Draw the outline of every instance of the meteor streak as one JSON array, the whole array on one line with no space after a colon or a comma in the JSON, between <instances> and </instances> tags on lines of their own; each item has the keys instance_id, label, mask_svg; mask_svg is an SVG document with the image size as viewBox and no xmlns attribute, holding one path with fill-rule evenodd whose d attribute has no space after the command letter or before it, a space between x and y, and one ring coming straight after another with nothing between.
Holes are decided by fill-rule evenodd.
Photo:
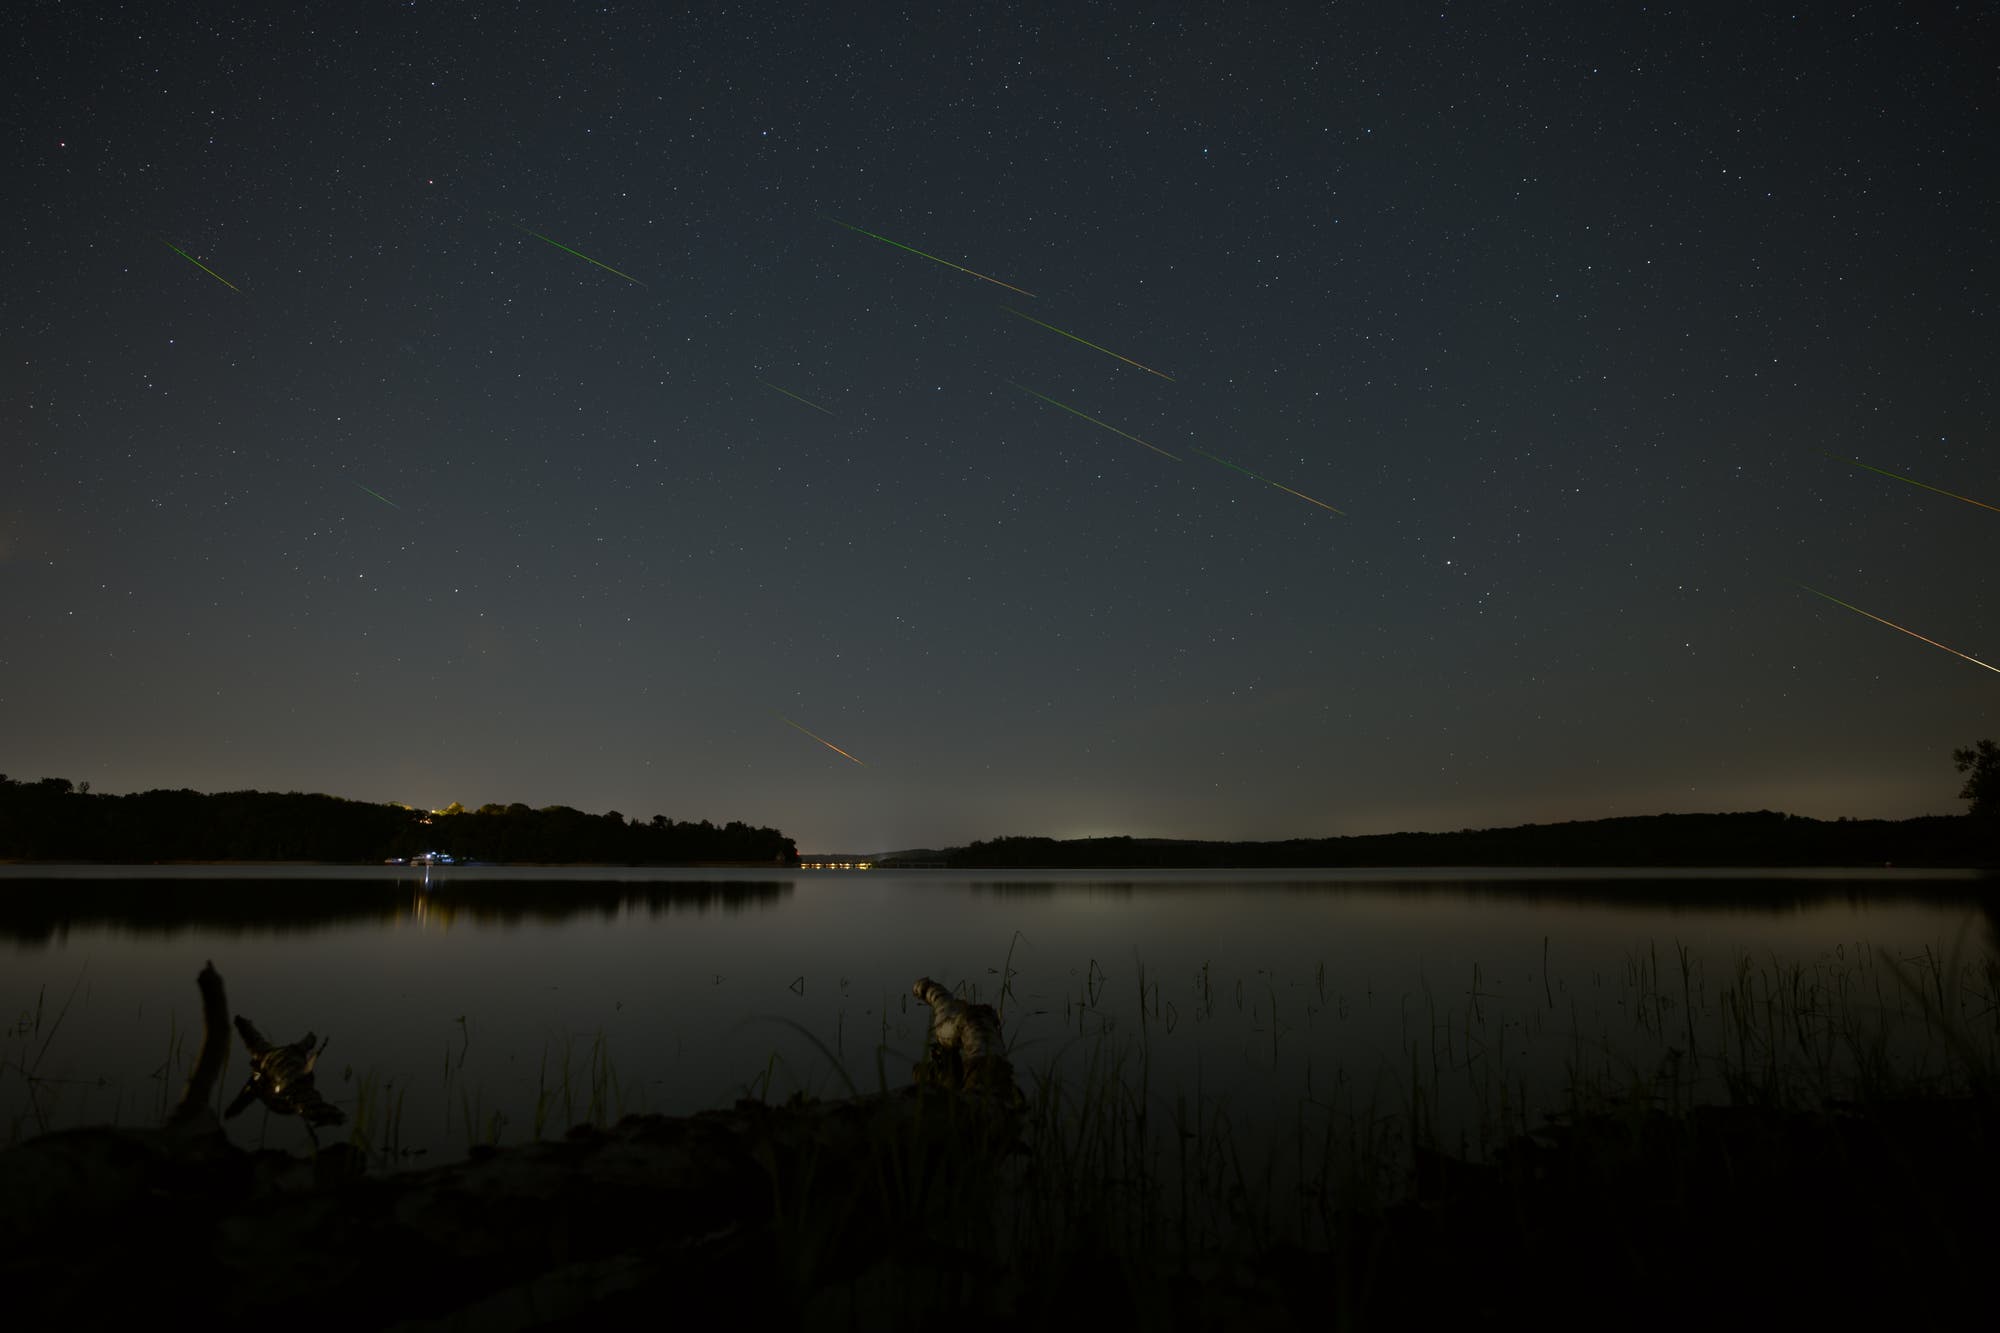
<instances>
[{"instance_id":1,"label":"meteor streak","mask_svg":"<svg viewBox=\"0 0 2000 1333\"><path fill-rule=\"evenodd\" d=\"M1999 507L1950 492L1938 487L1863 463L1856 459L1846 458L1828 453L1823 455L1833 460L1846 462L1858 467L1971 504L2000 513Z\"/></svg>"},{"instance_id":2,"label":"meteor streak","mask_svg":"<svg viewBox=\"0 0 2000 1333\"><path fill-rule=\"evenodd\" d=\"M1011 307L1002 305L1001 309L1095 350L1099 351L1174 383L1173 377L1064 330L1028 315Z\"/></svg>"},{"instance_id":3,"label":"meteor streak","mask_svg":"<svg viewBox=\"0 0 2000 1333\"><path fill-rule=\"evenodd\" d=\"M400 509L399 505L362 484L355 482L354 484L361 489L372 496L393 508Z\"/></svg>"},{"instance_id":4,"label":"meteor streak","mask_svg":"<svg viewBox=\"0 0 2000 1333\"><path fill-rule=\"evenodd\" d=\"M177 246L163 239L162 243L193 264L231 289L240 293L240 289Z\"/></svg>"},{"instance_id":5,"label":"meteor streak","mask_svg":"<svg viewBox=\"0 0 2000 1333\"><path fill-rule=\"evenodd\" d=\"M1175 461L1182 461L1179 457L1142 439L1036 391L1007 380L1010 385L1041 400L1145 447Z\"/></svg>"},{"instance_id":6,"label":"meteor streak","mask_svg":"<svg viewBox=\"0 0 2000 1333\"><path fill-rule=\"evenodd\" d=\"M778 715L781 720L832 750L858 765L866 766L864 762L859 760L849 753L788 718Z\"/></svg>"},{"instance_id":7,"label":"meteor streak","mask_svg":"<svg viewBox=\"0 0 2000 1333\"><path fill-rule=\"evenodd\" d=\"M958 271L1033 298L1033 293L978 272L845 222L827 215L820 215L825 219L850 230L904 250Z\"/></svg>"},{"instance_id":8,"label":"meteor streak","mask_svg":"<svg viewBox=\"0 0 2000 1333\"><path fill-rule=\"evenodd\" d=\"M1893 622L1868 612L1803 584L1796 584L1801 588L1823 599L1855 612L1984 668L2000 674L2000 668L1928 638Z\"/></svg>"},{"instance_id":9,"label":"meteor streak","mask_svg":"<svg viewBox=\"0 0 2000 1333\"><path fill-rule=\"evenodd\" d=\"M1209 453L1199 448L1192 448L1192 451L1209 459L1309 502L1338 515L1345 516L1345 512L1296 490L1271 480L1229 461Z\"/></svg>"},{"instance_id":10,"label":"meteor streak","mask_svg":"<svg viewBox=\"0 0 2000 1333\"><path fill-rule=\"evenodd\" d=\"M770 382L759 380L758 382L776 391L828 415L837 415L830 410L796 393Z\"/></svg>"},{"instance_id":11,"label":"meteor streak","mask_svg":"<svg viewBox=\"0 0 2000 1333\"><path fill-rule=\"evenodd\" d=\"M647 284L622 272L528 228L509 223L526 234L541 240L636 285L646 288Z\"/></svg>"}]
</instances>

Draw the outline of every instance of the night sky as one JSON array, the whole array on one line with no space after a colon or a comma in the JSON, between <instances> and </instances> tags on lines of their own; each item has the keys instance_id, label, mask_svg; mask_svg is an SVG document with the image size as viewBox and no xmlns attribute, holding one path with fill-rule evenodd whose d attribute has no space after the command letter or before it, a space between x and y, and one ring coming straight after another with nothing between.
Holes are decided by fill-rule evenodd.
<instances>
[{"instance_id":1,"label":"night sky","mask_svg":"<svg viewBox=\"0 0 2000 1333\"><path fill-rule=\"evenodd\" d=\"M95 789L301 790L429 807L502 801L777 825L810 851L934 846L1005 833L1276 838L1740 808L1879 818L1962 811L1950 750L2000 730L1996 674L1809 591L2000 663L1999 512L2000 473L1994 5L1322 5L754 6L25 3L9 13L1 71L9 264L0 280L0 771L90 781Z\"/></svg>"}]
</instances>

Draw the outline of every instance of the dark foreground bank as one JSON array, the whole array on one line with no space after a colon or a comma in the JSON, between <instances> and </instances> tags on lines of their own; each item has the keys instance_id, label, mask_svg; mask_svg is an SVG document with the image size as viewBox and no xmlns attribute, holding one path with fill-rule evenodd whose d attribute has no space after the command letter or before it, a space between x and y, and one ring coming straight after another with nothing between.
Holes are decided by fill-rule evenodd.
<instances>
[{"instance_id":1,"label":"dark foreground bank","mask_svg":"<svg viewBox=\"0 0 2000 1333\"><path fill-rule=\"evenodd\" d=\"M374 1173L362 1148L332 1141L345 1117L314 1090L315 1039L280 1046L231 1009L214 968L202 971L203 1046L182 1098L159 1129L92 1127L45 1135L0 1151L0 1283L11 1328L175 1322L293 1329L598 1327L673 1319L811 1328L1268 1328L1587 1327L1943 1325L1978 1318L1994 1298L1988 1257L2000 1247L2000 1119L1990 1046L1997 964L1979 989L1936 986L1938 1059L1927 1074L1896 1073L1859 1012L1771 1001L1743 1014L1734 1052L1720 1061L1732 1105L1693 1104L1677 1061L1628 1088L1595 1091L1560 1120L1493 1136L1477 1161L1439 1146L1424 1117L1435 1092L1414 1079L1404 1111L1301 1119L1296 1154L1252 1152L1213 1109L1149 1095L1143 1066L1102 1065L1080 1088L1030 1076L1025 1090L1002 1054L998 1014L920 978L912 990L934 1015L913 1086L835 1101L748 1102L690 1117L641 1116L418 1171ZM232 1040L241 1038L250 1074L225 1116L258 1101L322 1147L308 1157L232 1146L217 1121ZM1805 1092L1783 1055L1791 1026L1850 1025L1849 1093Z\"/></svg>"},{"instance_id":2,"label":"dark foreground bank","mask_svg":"<svg viewBox=\"0 0 2000 1333\"><path fill-rule=\"evenodd\" d=\"M690 1118L641 1117L420 1172L370 1177L346 1144L307 1158L232 1148L210 1121L172 1130L83 1129L32 1140L0 1154L0 1272L18 1328L158 1318L178 1309L218 1327L506 1329L620 1324L734 1311L753 1326L1018 1328L1024 1318L1113 1327L1434 1327L1446 1319L1656 1327L1885 1318L1904 1328L1982 1310L1992 1299L1989 1260L2000 1234L1992 1103L1949 1097L1785 1116L1741 1107L1677 1115L1614 1111L1511 1144L1483 1167L1427 1151L1411 1157L1408 1198L1329 1211L1319 1244L1258 1243L1249 1224L1239 1238L1184 1249L1168 1225L1139 1247L1132 1215L1172 1201L1145 1198L1146 1181L1107 1178L1076 1188L1101 1162L1036 1160L1016 1117L942 1090L914 1088L881 1097L786 1107L750 1103Z\"/></svg>"}]
</instances>

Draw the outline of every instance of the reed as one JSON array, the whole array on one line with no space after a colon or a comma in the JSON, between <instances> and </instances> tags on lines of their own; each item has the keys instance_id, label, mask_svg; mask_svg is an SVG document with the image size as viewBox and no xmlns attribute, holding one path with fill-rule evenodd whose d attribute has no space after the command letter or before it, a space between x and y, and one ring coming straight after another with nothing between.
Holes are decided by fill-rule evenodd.
<instances>
[{"instance_id":1,"label":"reed","mask_svg":"<svg viewBox=\"0 0 2000 1333\"><path fill-rule=\"evenodd\" d=\"M1861 1219L1903 1184L1864 1151L1913 1113L1929 1139L1917 1154L1957 1156L1976 1180L2000 1170L2000 1143L1988 1132L2000 1035L2000 964L1866 955L1821 966L1746 961L1713 986L1684 948L1667 955L1650 949L1626 959L1627 1022L1665 1044L1655 1064L1633 1065L1609 1046L1581 1044L1560 1113L1534 1118L1523 1078L1505 1063L1508 1031L1528 1020L1499 1015L1476 972L1462 1008L1442 1010L1427 996L1430 1024L1411 1033L1400 1095L1338 1068L1272 1126L1250 1131L1229 1098L1197 1083L1162 1094L1150 1086L1149 1046L1167 1033L1155 1022L1077 1035L1030 1074L1027 1102L1003 1133L963 1106L950 1152L916 1134L875 1144L871 1171L841 1177L821 1163L790 1178L797 1191L773 1202L793 1282L845 1290L848 1315L880 1310L883 1296L844 1276L835 1231L855 1223L954 1238L930 1256L997 1310L1059 1311L1087 1285L1123 1317L1186 1322L1187 1311L1160 1310L1161 1294L1179 1281L1207 1291L1232 1271L1267 1273L1288 1254L1322 1255L1309 1302L1330 1327L1374 1322L1438 1256L1433 1244L1482 1245L1528 1217L1555 1228L1620 1227L1636 1180L1651 1211L1688 1236L1719 1224L1701 1201L1747 1183L1826 1176L1857 1192ZM1914 1222L1881 1207L1881 1226L1949 1244L1964 1215L1937 1205ZM1626 1252L1619 1261L1657 1283L1681 1285L1688 1249ZM1481 1097L1481 1113L1446 1142L1438 1108L1449 1083ZM940 1315L953 1308L935 1273L898 1298ZM1277 991L1267 980L1260 1022L1282 1037ZM1088 1013L1099 977L1094 964L1072 1006ZM1164 1006L1144 973L1136 989L1147 1015ZM1541 985L1544 1017L1563 1013L1553 987ZM1213 978L1196 977L1195 1013Z\"/></svg>"},{"instance_id":2,"label":"reed","mask_svg":"<svg viewBox=\"0 0 2000 1333\"><path fill-rule=\"evenodd\" d=\"M772 1046L743 1086L765 1192L759 1198L777 1291L810 1322L901 1324L978 1305L1023 1316L1097 1310L1167 1326L1195 1319L1171 1292L1260 1301L1294 1256L1309 1256L1312 1325L1371 1324L1414 1288L1443 1300L1427 1267L1440 1255L1504 1285L1507 1263L1534 1266L1519 1236L1556 1236L1594 1257L1577 1290L1610 1274L1638 1289L1684 1283L1692 1249L1672 1237L1736 1224L1705 1202L1810 1188L1822 1176L1860 1200L1853 1215L1815 1204L1877 1245L1958 1253L1968 1214L1948 1196L1955 1171L1974 1184L2000 1177L2000 1135L1992 1132L2000 1057L2000 958L1924 949L1901 957L1860 949L1808 961L1741 956L1716 969L1680 944L1642 947L1570 986L1530 975L1526 1001L1488 968L1393 999L1400 1041L1376 1061L1326 1058L1352 1014L1377 1003L1372 992L1343 993L1323 964L1297 979L1219 975L1210 964L1176 981L1135 959L1132 976L1111 977L1097 959L1048 998L1053 1046L1010 1049L1025 1092L1018 1107L901 1085L919 1054L896 1048L885 995L870 1079L846 1068L842 1019L826 1037L783 1019L808 1050L792 1062ZM623 1115L631 1086L602 1031L544 1046L527 1125L533 1136ZM5 1031L3 1074L27 1092L5 1124L12 1139L50 1124L64 1085L41 1074L61 1024L41 997ZM373 1165L393 1169L425 1150L407 1132L407 1081L354 1070L350 1140ZM469 1075L470 1024L461 1019L442 1058L443 1136L469 1147L502 1143L511 1121ZM1242 1066L1161 1080L1167 1057L1224 1016L1232 998L1253 1030ZM1559 1088L1538 1090L1518 1051L1532 1041L1562 1048ZM992 973L1019 1023L1035 1002L1014 954ZM1277 1099L1240 1082L1250 1064L1300 1075ZM1781 1246L1824 1237L1813 1217L1793 1217ZM163 1077L183 1060L183 1032L170 1016ZM1592 1228L1646 1238L1600 1249ZM1234 1307L1215 1323L1259 1323Z\"/></svg>"},{"instance_id":3,"label":"reed","mask_svg":"<svg viewBox=\"0 0 2000 1333\"><path fill-rule=\"evenodd\" d=\"M382 1165L393 1165L425 1153L423 1147L406 1145L404 1138L404 1116L407 1088L398 1088L393 1079L381 1079L371 1073L357 1078L354 1108L350 1115L350 1143L363 1154L364 1159Z\"/></svg>"}]
</instances>

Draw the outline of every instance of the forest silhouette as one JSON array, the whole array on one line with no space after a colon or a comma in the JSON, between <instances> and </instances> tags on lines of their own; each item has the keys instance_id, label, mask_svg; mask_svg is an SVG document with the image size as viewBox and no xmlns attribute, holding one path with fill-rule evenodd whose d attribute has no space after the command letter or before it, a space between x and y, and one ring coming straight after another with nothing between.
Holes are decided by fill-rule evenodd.
<instances>
[{"instance_id":1,"label":"forest silhouette","mask_svg":"<svg viewBox=\"0 0 2000 1333\"><path fill-rule=\"evenodd\" d=\"M626 817L618 811L591 814L563 805L486 804L470 811L455 803L439 812L297 792L154 790L115 797L61 777L19 782L0 774L0 860L105 862L226 861L378 862L438 853L463 861L545 864L798 864L796 843L774 828ZM2000 868L2000 744L1987 740L1953 753L1972 809L1965 815L1828 821L1771 811L1667 814L1481 829L1258 841L1211 841L1120 836L1065 840L1033 836L1005 836L944 849L919 849L877 856L875 864L977 869L1234 868L1433 866L1884 866Z\"/></svg>"},{"instance_id":2,"label":"forest silhouette","mask_svg":"<svg viewBox=\"0 0 2000 1333\"><path fill-rule=\"evenodd\" d=\"M0 776L0 859L97 862L234 861L379 862L437 852L465 861L647 865L743 862L787 865L796 862L794 841L775 829L744 824L676 821L660 815L641 823L614 811L595 816L566 806L486 805L470 812L454 804L441 813L313 794L243 791L206 794L184 789L107 796L59 777L24 783Z\"/></svg>"},{"instance_id":3,"label":"forest silhouette","mask_svg":"<svg viewBox=\"0 0 2000 1333\"><path fill-rule=\"evenodd\" d=\"M1928 816L1905 820L1820 820L1765 810L1739 813L1667 814L1498 828L1250 842L1105 837L1067 840L1007 835L954 848L915 851L878 858L877 866L893 869L900 861L962 869L1267 868L1429 866L1654 866L2000 867L2000 843L1994 822L1969 816Z\"/></svg>"}]
</instances>

